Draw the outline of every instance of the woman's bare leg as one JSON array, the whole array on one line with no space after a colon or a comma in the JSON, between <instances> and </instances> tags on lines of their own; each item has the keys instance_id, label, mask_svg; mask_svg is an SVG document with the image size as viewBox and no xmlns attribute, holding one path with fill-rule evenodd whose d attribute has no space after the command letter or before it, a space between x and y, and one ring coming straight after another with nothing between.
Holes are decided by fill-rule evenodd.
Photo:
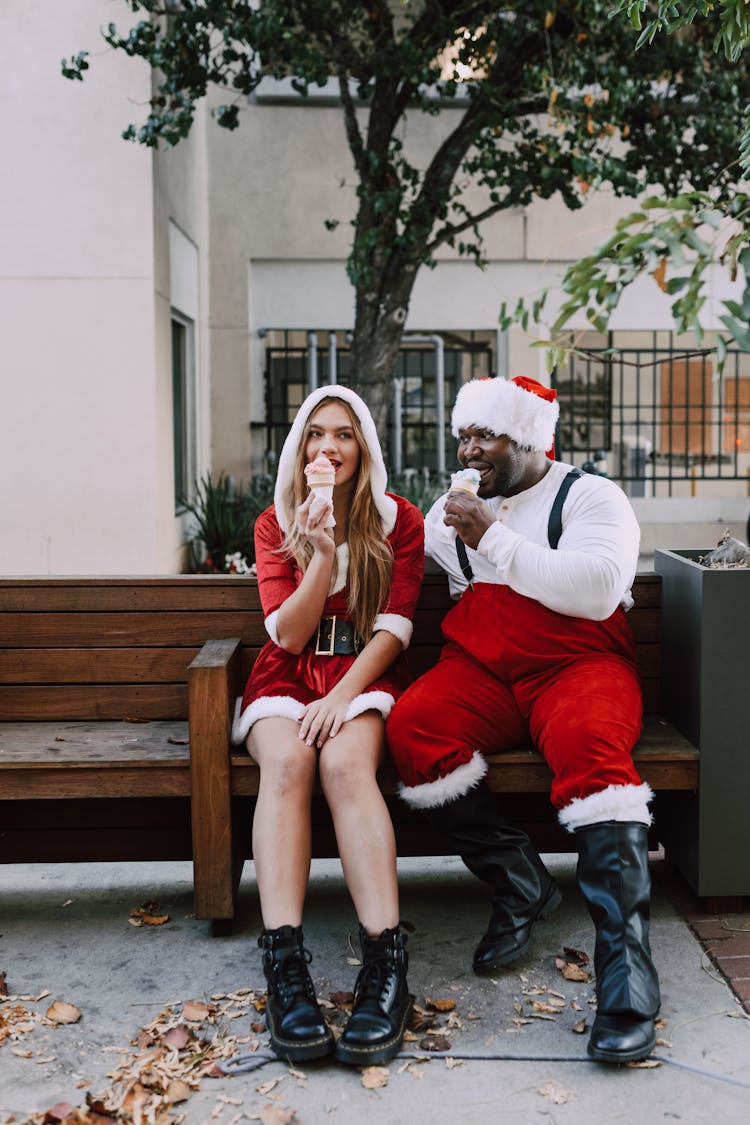
<instances>
[{"instance_id":1,"label":"woman's bare leg","mask_svg":"<svg viewBox=\"0 0 750 1125\"><path fill-rule=\"evenodd\" d=\"M310 868L311 850L311 799L316 770L316 751L297 738L298 724L291 719L275 717L258 720L251 729L247 742L249 752L260 767L260 781L252 832L253 853L264 927L268 930L287 925L300 926Z\"/></svg>"},{"instance_id":2,"label":"woman's bare leg","mask_svg":"<svg viewBox=\"0 0 750 1125\"><path fill-rule=\"evenodd\" d=\"M384 722L376 712L367 712L347 722L335 737L327 741L320 752L319 765L321 784L331 811L345 878L359 921L371 937L377 937L384 929L398 927L399 915L395 838L390 816L376 779L376 772L385 748Z\"/></svg>"}]
</instances>

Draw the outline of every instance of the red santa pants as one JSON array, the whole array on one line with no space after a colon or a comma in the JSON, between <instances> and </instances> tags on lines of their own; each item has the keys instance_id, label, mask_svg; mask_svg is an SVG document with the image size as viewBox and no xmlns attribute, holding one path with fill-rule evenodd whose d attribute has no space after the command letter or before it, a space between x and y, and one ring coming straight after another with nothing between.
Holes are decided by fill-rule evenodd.
<instances>
[{"instance_id":1,"label":"red santa pants","mask_svg":"<svg viewBox=\"0 0 750 1125\"><path fill-rule=\"evenodd\" d=\"M641 785L630 755L642 727L642 699L632 636L622 608L603 622L565 616L550 610L504 586L480 583L466 593L443 621L445 643L439 663L409 687L393 709L387 727L390 749L403 783L402 797L409 803L428 806L441 804L468 790L477 778L468 777L464 790L462 769L451 786L450 774L476 757L527 744L530 739L544 756L554 775L550 800L557 809L611 786Z\"/></svg>"}]
</instances>

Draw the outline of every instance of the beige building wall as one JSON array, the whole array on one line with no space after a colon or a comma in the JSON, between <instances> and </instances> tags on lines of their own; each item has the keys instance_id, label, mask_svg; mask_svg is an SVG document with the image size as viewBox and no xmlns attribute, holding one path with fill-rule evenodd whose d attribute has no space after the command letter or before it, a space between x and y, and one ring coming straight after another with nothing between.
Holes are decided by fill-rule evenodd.
<instances>
[{"instance_id":1,"label":"beige building wall","mask_svg":"<svg viewBox=\"0 0 750 1125\"><path fill-rule=\"evenodd\" d=\"M115 15L106 0L5 0L0 13L0 104L4 105L3 150L6 160L0 183L0 483L3 530L0 540L0 574L157 573L180 569L183 528L175 514L172 477L171 367L169 341L170 282L168 244L169 219L175 216L196 243L206 239L206 177L194 155L201 152L201 134L178 155L154 159L151 152L121 139L122 130L149 99L151 78L147 67L106 49L98 29ZM80 49L91 50L91 68L84 83L66 81L60 75L60 60ZM208 405L202 411L202 458L207 461ZM200 366L207 376L207 340L202 332Z\"/></svg>"}]
</instances>

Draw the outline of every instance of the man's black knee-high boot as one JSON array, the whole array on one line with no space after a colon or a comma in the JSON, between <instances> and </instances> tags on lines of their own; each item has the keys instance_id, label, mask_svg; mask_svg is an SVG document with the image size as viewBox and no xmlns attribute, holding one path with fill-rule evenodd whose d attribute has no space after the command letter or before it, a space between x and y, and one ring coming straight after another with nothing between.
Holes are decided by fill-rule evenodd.
<instances>
[{"instance_id":1,"label":"man's black knee-high boot","mask_svg":"<svg viewBox=\"0 0 750 1125\"><path fill-rule=\"evenodd\" d=\"M429 810L430 819L437 829L446 836L469 870L490 885L492 893L492 912L488 928L474 952L473 967L478 974L489 974L521 957L529 946L533 923L553 912L562 899L559 890L526 833L510 824L502 815L496 798L484 781L451 803Z\"/></svg>"},{"instance_id":2,"label":"man's black knee-high boot","mask_svg":"<svg viewBox=\"0 0 750 1125\"><path fill-rule=\"evenodd\" d=\"M329 1055L333 1047L333 1035L327 1026L317 1003L314 987L307 967L312 956L304 949L302 927L287 926L262 932L258 943L263 952L263 968L267 983L266 1025L270 1033L272 1049L281 1057L291 1061L309 1060Z\"/></svg>"},{"instance_id":3,"label":"man's black knee-high boot","mask_svg":"<svg viewBox=\"0 0 750 1125\"><path fill-rule=\"evenodd\" d=\"M587 1052L598 1061L623 1062L646 1058L655 1046L654 1021L661 1005L658 978L651 957L649 940L650 884L646 825L640 823L607 822L578 828L575 833L579 849L578 881L596 929L595 958L597 1012Z\"/></svg>"},{"instance_id":4,"label":"man's black knee-high boot","mask_svg":"<svg viewBox=\"0 0 750 1125\"><path fill-rule=\"evenodd\" d=\"M353 1011L336 1046L336 1058L342 1062L358 1066L386 1062L397 1054L401 1047L411 1004L407 983L408 955L406 951L406 936L397 928L384 930L377 938L370 938L360 925L360 937L363 959L363 966L358 976L355 988Z\"/></svg>"}]
</instances>

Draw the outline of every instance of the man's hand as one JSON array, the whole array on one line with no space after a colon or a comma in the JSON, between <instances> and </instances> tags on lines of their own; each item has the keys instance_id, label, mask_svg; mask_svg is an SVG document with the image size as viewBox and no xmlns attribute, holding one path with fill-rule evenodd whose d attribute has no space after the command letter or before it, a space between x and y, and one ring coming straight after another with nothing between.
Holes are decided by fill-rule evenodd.
<instances>
[{"instance_id":1,"label":"man's hand","mask_svg":"<svg viewBox=\"0 0 750 1125\"><path fill-rule=\"evenodd\" d=\"M488 528L495 522L491 510L484 501L467 493L456 491L448 494L444 509L444 523L449 526L454 527L458 535L468 547L475 549Z\"/></svg>"}]
</instances>

